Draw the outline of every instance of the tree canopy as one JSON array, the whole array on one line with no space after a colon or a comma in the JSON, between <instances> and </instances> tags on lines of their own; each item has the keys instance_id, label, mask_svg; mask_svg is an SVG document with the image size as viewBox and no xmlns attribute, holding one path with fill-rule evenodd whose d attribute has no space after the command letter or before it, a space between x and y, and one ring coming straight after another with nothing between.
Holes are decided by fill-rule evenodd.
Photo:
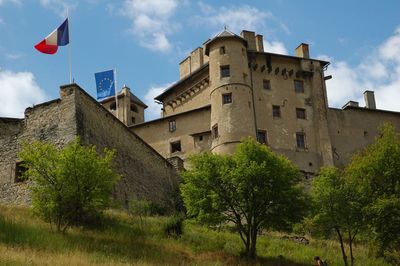
<instances>
[{"instance_id":1,"label":"tree canopy","mask_svg":"<svg viewBox=\"0 0 400 266\"><path fill-rule=\"evenodd\" d=\"M214 225L224 222L234 224L245 246L245 254L249 257L255 257L257 234L263 229L288 229L292 223L302 218L307 205L306 196L298 182L300 178L300 174L297 168L285 157L276 155L264 145L259 144L254 139L246 138L239 144L233 155L221 155L206 153L190 157L191 170L183 173L183 184L180 189L189 216L194 218L201 222Z\"/></svg>"},{"instance_id":2,"label":"tree canopy","mask_svg":"<svg viewBox=\"0 0 400 266\"><path fill-rule=\"evenodd\" d=\"M78 139L59 150L54 144L37 141L30 144L26 144L19 155L27 169L23 176L32 180L32 203L34 212L46 221L56 225L58 231L64 231L71 225L83 225L94 221L108 205L113 187L120 177L113 169L112 162L114 156L114 152L107 149L104 150L102 156L97 153L95 146L85 146L81 145Z\"/></svg>"}]
</instances>

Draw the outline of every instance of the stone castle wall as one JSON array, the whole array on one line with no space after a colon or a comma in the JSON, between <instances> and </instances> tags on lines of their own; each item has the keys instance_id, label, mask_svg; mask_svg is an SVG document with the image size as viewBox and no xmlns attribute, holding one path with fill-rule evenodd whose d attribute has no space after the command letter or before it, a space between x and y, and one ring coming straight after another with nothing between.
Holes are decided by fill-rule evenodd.
<instances>
[{"instance_id":1,"label":"stone castle wall","mask_svg":"<svg viewBox=\"0 0 400 266\"><path fill-rule=\"evenodd\" d=\"M76 84L61 87L61 98L26 109L24 119L12 119L0 118L0 203L29 204L30 200L29 193L27 189L28 182L15 182L16 163L19 162L18 154L24 143L29 143L35 140L49 141L60 147L73 140L80 134L83 143L96 145L100 151L105 147L117 150L116 159L117 170L123 177L115 189L114 195L117 200L125 202L132 198L150 200L161 206L169 208L174 206L178 188L178 174L171 165L92 98Z\"/></svg>"}]
</instances>

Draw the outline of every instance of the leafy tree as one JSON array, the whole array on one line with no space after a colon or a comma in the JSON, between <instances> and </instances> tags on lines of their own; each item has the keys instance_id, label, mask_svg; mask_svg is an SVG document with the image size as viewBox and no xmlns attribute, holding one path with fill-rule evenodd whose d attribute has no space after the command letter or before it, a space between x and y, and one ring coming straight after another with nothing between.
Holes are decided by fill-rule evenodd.
<instances>
[{"instance_id":1,"label":"leafy tree","mask_svg":"<svg viewBox=\"0 0 400 266\"><path fill-rule=\"evenodd\" d=\"M82 146L78 139L61 149L57 149L54 144L36 141L30 144L25 145L19 156L22 159L27 170L24 174L24 176L34 181L31 187L33 211L49 223L55 224L58 231L64 232L70 225L83 225L92 222L101 215L101 211L107 207L110 199L110 194L119 177L112 168L112 161L115 153L105 148L103 156L98 155L94 146Z\"/></svg>"},{"instance_id":2,"label":"leafy tree","mask_svg":"<svg viewBox=\"0 0 400 266\"><path fill-rule=\"evenodd\" d=\"M336 168L332 167L327 167L321 169L318 175L313 180L311 193L314 204L314 215L313 220L315 224L326 232L334 230L340 243L343 260L345 265L349 265L346 253L345 244L346 239L350 251L351 265L354 265L353 244L356 237L363 228L365 221L363 213L363 203L359 193L355 186L345 178L343 172Z\"/></svg>"},{"instance_id":3,"label":"leafy tree","mask_svg":"<svg viewBox=\"0 0 400 266\"><path fill-rule=\"evenodd\" d=\"M361 191L367 205L364 210L367 217L369 227L375 242L378 246L379 251L379 255L383 255L385 251L395 251L400 252L400 154L400 137L392 124L385 124L381 129L381 133L375 142L353 157L351 162L347 168L347 175L353 179L353 181Z\"/></svg>"},{"instance_id":4,"label":"leafy tree","mask_svg":"<svg viewBox=\"0 0 400 266\"><path fill-rule=\"evenodd\" d=\"M223 156L209 153L197 155L190 157L191 170L183 173L183 184L180 189L189 217L195 217L198 221L209 224L233 223L245 247L245 255L250 258L255 258L256 251L257 236L262 229L288 229L292 222L300 220L306 208L306 196L301 187L297 185L300 176L297 168L288 160L282 156L276 155L265 146L258 143L254 139L248 138L238 145L234 155Z\"/></svg>"}]
</instances>

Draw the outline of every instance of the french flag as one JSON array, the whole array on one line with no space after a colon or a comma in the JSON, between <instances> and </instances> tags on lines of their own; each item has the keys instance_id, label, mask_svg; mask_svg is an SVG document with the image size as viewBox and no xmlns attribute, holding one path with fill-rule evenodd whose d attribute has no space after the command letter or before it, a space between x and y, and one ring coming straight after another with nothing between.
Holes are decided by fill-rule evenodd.
<instances>
[{"instance_id":1,"label":"french flag","mask_svg":"<svg viewBox=\"0 0 400 266\"><path fill-rule=\"evenodd\" d=\"M58 46L64 46L68 44L69 40L68 17L60 26L51 33L43 40L36 45L34 47L39 51L43 53L50 54L54 54L58 51Z\"/></svg>"}]
</instances>

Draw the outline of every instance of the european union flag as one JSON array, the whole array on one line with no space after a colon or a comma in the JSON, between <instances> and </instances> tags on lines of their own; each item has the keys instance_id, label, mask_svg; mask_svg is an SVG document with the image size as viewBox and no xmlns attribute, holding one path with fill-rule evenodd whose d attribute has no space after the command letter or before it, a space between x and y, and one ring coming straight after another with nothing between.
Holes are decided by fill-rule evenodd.
<instances>
[{"instance_id":1,"label":"european union flag","mask_svg":"<svg viewBox=\"0 0 400 266\"><path fill-rule=\"evenodd\" d=\"M97 100L116 95L115 94L115 83L114 72L113 70L109 70L107 71L106 71L95 73L96 86L97 90Z\"/></svg>"}]
</instances>

